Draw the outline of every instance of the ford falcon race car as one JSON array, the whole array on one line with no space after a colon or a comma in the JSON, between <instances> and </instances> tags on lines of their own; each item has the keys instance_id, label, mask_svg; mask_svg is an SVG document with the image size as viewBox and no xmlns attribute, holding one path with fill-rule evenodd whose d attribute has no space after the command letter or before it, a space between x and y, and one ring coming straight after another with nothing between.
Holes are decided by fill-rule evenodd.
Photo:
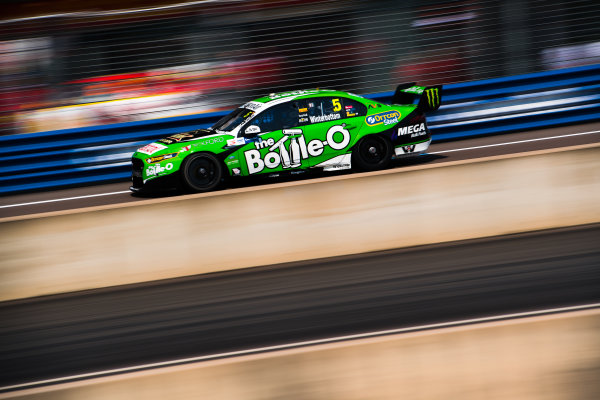
<instances>
[{"instance_id":1,"label":"ford falcon race car","mask_svg":"<svg viewBox=\"0 0 600 400\"><path fill-rule=\"evenodd\" d=\"M411 83L397 86L391 106L350 93L325 89L303 90L272 94L246 103L225 116L211 127L172 135L139 148L132 156L132 191L137 192L183 184L189 190L200 192L213 190L226 178L233 176L249 176L261 174L277 174L315 168L327 171L334 171L352 168L365 171L385 168L395 158L425 152L432 139L426 123L425 112L437 110L441 104L442 86L423 87Z\"/></svg>"}]
</instances>

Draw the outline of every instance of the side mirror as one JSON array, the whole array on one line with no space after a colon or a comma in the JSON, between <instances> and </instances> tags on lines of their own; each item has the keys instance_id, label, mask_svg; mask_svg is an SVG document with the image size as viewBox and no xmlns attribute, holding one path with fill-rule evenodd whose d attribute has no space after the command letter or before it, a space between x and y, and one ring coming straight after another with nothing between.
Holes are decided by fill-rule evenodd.
<instances>
[{"instance_id":1,"label":"side mirror","mask_svg":"<svg viewBox=\"0 0 600 400\"><path fill-rule=\"evenodd\" d=\"M258 126L254 125L249 125L244 131L246 135L255 134L260 133L260 129Z\"/></svg>"}]
</instances>

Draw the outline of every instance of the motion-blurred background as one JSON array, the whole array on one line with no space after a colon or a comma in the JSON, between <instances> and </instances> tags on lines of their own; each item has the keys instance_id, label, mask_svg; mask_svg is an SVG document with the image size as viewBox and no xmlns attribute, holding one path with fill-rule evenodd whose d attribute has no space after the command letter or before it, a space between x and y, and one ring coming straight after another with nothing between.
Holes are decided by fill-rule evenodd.
<instances>
[{"instance_id":1,"label":"motion-blurred background","mask_svg":"<svg viewBox=\"0 0 600 400\"><path fill-rule=\"evenodd\" d=\"M381 0L302 0L196 1L175 4L168 1L135 1L97 0L84 2L65 0L13 0L5 3L0 24L0 134L26 133L175 116L228 109L252 97L275 91L316 87L334 88L364 94L391 91L399 82L416 81L423 84L460 82L600 63L600 3L593 0L507 0L503 1Z\"/></svg>"}]
</instances>

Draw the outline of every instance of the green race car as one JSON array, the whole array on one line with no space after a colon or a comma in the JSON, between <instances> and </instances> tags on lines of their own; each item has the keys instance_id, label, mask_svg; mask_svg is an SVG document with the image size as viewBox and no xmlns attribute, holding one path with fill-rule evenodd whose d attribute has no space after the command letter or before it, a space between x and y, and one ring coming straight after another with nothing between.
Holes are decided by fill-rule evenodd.
<instances>
[{"instance_id":1,"label":"green race car","mask_svg":"<svg viewBox=\"0 0 600 400\"><path fill-rule=\"evenodd\" d=\"M209 128L171 135L138 149L132 156L132 191L137 192L182 184L192 191L201 192L213 190L227 177L266 174L274 175L313 168L334 171L352 168L365 171L385 168L393 158L425 152L432 139L426 123L425 112L437 110L441 103L442 86L423 87L412 84L398 85L390 106L354 94L326 89L304 90L272 94L249 102L236 109Z\"/></svg>"}]
</instances>

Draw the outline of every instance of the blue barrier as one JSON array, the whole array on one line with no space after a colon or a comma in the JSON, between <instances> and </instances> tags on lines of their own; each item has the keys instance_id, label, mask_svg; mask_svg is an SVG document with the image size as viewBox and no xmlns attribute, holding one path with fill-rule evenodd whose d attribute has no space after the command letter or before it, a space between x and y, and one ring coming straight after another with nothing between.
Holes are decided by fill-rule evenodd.
<instances>
[{"instance_id":1,"label":"blue barrier","mask_svg":"<svg viewBox=\"0 0 600 400\"><path fill-rule=\"evenodd\" d=\"M433 134L434 141L451 140L480 135L497 134L587 121L600 120L600 65L588 66L448 85L444 86L442 107L428 117L428 124ZM128 180L130 175L130 156L136 149L149 142L171 134L210 126L227 112L220 112L170 118L25 134L12 135L0 137L0 194L87 184ZM390 103L393 91L365 96L385 103Z\"/></svg>"}]
</instances>

